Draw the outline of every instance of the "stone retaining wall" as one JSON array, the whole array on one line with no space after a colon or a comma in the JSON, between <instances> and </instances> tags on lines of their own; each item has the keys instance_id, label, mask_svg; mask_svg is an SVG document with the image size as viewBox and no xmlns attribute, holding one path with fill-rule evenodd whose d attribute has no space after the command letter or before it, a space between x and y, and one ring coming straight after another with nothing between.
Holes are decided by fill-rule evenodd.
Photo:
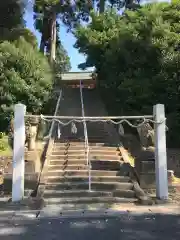
<instances>
[{"instance_id":1,"label":"stone retaining wall","mask_svg":"<svg viewBox=\"0 0 180 240\"><path fill-rule=\"evenodd\" d=\"M155 163L153 155L155 154L151 154L151 159L148 160L147 157L145 160L145 155L146 157L149 155L145 154L144 153L144 158L142 157L143 155L142 153L142 156L138 159L136 159L135 164L137 173L138 173L140 184L142 188L154 188L155 186ZM174 176L180 178L180 149L167 149L167 158L168 174L168 178L169 184L172 184L173 179L172 178L172 173L174 173Z\"/></svg>"},{"instance_id":2,"label":"stone retaining wall","mask_svg":"<svg viewBox=\"0 0 180 240\"><path fill-rule=\"evenodd\" d=\"M31 191L36 190L36 189L38 182L38 178L40 170L40 158L41 157L37 156L37 153L31 152L26 152L25 155L25 189ZM12 187L12 157L10 156L0 156L0 171L1 169L0 176L0 193L2 194L1 190L2 191L3 191L5 195L7 195L11 193Z\"/></svg>"},{"instance_id":3,"label":"stone retaining wall","mask_svg":"<svg viewBox=\"0 0 180 240\"><path fill-rule=\"evenodd\" d=\"M173 170L175 174L176 177L180 177L180 149L167 149L167 165L169 170Z\"/></svg>"},{"instance_id":4,"label":"stone retaining wall","mask_svg":"<svg viewBox=\"0 0 180 240\"><path fill-rule=\"evenodd\" d=\"M28 151L26 152L25 153L25 171L29 173L32 172L34 172L39 173L41 165L41 151ZM12 156L0 156L0 168L4 168L4 171L7 173L12 173Z\"/></svg>"}]
</instances>

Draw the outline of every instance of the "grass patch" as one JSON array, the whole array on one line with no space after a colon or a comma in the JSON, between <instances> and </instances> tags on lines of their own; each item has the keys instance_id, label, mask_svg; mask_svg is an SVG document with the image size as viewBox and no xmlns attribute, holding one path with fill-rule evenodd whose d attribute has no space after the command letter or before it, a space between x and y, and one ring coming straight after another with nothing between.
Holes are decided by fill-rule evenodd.
<instances>
[{"instance_id":1,"label":"grass patch","mask_svg":"<svg viewBox=\"0 0 180 240\"><path fill-rule=\"evenodd\" d=\"M135 159L130 155L132 154L128 153L129 161L130 165L133 167L135 167Z\"/></svg>"},{"instance_id":2,"label":"grass patch","mask_svg":"<svg viewBox=\"0 0 180 240\"><path fill-rule=\"evenodd\" d=\"M180 178L178 178L174 176L172 180L172 183L176 183L180 184Z\"/></svg>"},{"instance_id":3,"label":"grass patch","mask_svg":"<svg viewBox=\"0 0 180 240\"><path fill-rule=\"evenodd\" d=\"M1 133L0 136L0 156L11 156L12 154L12 150L10 146L9 145L8 140L8 136L4 134Z\"/></svg>"}]
</instances>

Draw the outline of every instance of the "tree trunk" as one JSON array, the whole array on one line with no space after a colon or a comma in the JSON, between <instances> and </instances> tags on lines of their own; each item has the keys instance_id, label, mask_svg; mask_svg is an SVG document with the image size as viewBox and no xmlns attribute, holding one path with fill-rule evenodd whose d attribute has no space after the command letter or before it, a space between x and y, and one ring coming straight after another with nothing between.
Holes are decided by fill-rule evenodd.
<instances>
[{"instance_id":1,"label":"tree trunk","mask_svg":"<svg viewBox=\"0 0 180 240\"><path fill-rule=\"evenodd\" d=\"M45 49L45 30L47 26L45 26L46 24L46 20L45 22L46 18L45 13L44 11L43 24L42 29L42 33L40 45L40 50L44 55Z\"/></svg>"},{"instance_id":2,"label":"tree trunk","mask_svg":"<svg viewBox=\"0 0 180 240\"><path fill-rule=\"evenodd\" d=\"M100 0L99 7L99 13L104 13L105 9L105 0Z\"/></svg>"},{"instance_id":3,"label":"tree trunk","mask_svg":"<svg viewBox=\"0 0 180 240\"><path fill-rule=\"evenodd\" d=\"M56 30L56 13L54 12L52 13L51 24L51 31L50 46L50 61L51 65L55 60L56 56L56 33L57 35Z\"/></svg>"},{"instance_id":4,"label":"tree trunk","mask_svg":"<svg viewBox=\"0 0 180 240\"><path fill-rule=\"evenodd\" d=\"M40 51L44 54L45 49L45 45L43 33L42 33L40 45Z\"/></svg>"}]
</instances>

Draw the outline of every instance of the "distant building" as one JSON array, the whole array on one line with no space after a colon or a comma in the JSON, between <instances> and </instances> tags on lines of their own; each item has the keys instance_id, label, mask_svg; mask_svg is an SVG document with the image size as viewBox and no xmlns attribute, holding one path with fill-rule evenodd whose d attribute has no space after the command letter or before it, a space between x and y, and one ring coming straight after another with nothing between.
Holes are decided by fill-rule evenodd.
<instances>
[{"instance_id":1,"label":"distant building","mask_svg":"<svg viewBox=\"0 0 180 240\"><path fill-rule=\"evenodd\" d=\"M94 73L92 72L69 72L61 75L61 81L63 82L70 87L75 88L79 88L80 86L80 81L82 81L83 88L87 88L92 89L96 87L96 77Z\"/></svg>"}]
</instances>

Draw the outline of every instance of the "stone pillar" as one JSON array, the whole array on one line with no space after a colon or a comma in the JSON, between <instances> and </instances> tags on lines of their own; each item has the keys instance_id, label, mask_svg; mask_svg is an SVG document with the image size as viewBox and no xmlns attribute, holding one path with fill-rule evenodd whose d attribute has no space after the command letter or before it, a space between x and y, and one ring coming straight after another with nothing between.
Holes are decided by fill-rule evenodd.
<instances>
[{"instance_id":1,"label":"stone pillar","mask_svg":"<svg viewBox=\"0 0 180 240\"><path fill-rule=\"evenodd\" d=\"M14 136L13 155L13 162L12 191L12 201L15 202L22 200L24 196L24 183L25 163L24 159L25 137L25 120L26 106L22 104L16 104L15 106L14 119Z\"/></svg>"},{"instance_id":2,"label":"stone pillar","mask_svg":"<svg viewBox=\"0 0 180 240\"><path fill-rule=\"evenodd\" d=\"M36 146L36 140L38 125L39 122L38 119L34 118L33 117L30 121L30 127L29 131L30 137L28 144L28 150L31 150L29 151L35 150Z\"/></svg>"},{"instance_id":3,"label":"stone pillar","mask_svg":"<svg viewBox=\"0 0 180 240\"><path fill-rule=\"evenodd\" d=\"M156 197L163 200L167 200L168 198L168 186L167 167L167 161L166 142L166 131L165 112L164 105L162 104L158 104L153 107L153 112L155 124L154 123L155 133L155 160L156 180Z\"/></svg>"}]
</instances>

